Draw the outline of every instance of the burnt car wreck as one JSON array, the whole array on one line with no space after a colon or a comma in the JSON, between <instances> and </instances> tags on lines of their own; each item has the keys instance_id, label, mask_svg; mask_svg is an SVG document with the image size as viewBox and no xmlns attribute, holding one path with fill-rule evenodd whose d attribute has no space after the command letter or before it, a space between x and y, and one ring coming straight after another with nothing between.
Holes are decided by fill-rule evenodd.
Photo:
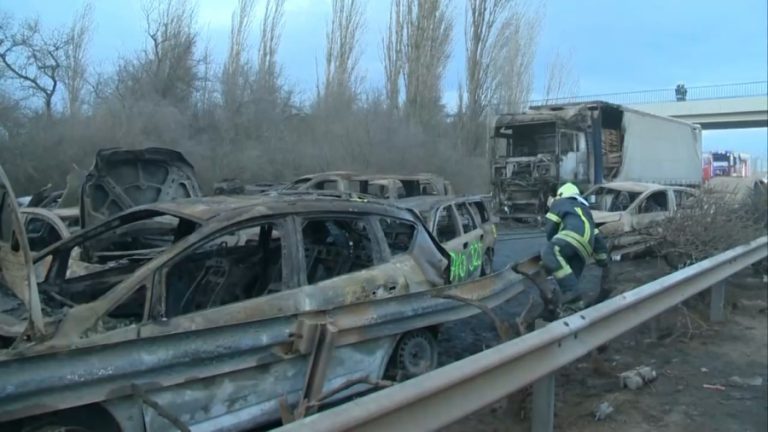
<instances>
[{"instance_id":1,"label":"burnt car wreck","mask_svg":"<svg viewBox=\"0 0 768 432\"><path fill-rule=\"evenodd\" d=\"M302 192L242 198L190 198L197 190L180 169L170 195L187 199L158 201L165 188L131 190L133 173L116 181L131 204L151 202L125 211L121 194L107 186L84 202L85 220L94 223L34 254L30 250L19 207L4 172L0 169L0 377L0 426L5 430L48 430L52 427L76 427L80 430L243 430L276 420L290 421L326 403L429 371L436 366L436 336L442 323L480 313L478 305L492 307L524 291L523 277L510 268L461 283L451 272L452 256L412 210L372 201ZM96 190L110 182L93 177L87 179L83 190Z\"/></svg>"}]
</instances>

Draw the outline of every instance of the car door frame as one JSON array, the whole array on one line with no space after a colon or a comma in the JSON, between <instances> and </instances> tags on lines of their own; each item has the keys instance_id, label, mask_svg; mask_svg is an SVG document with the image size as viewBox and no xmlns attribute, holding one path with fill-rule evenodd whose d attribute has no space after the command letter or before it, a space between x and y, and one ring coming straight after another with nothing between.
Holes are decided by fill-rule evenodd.
<instances>
[{"instance_id":1,"label":"car door frame","mask_svg":"<svg viewBox=\"0 0 768 432\"><path fill-rule=\"evenodd\" d=\"M668 188L646 191L639 197L635 201L627 211L632 215L632 219L631 226L632 230L637 230L645 227L654 222L662 220L668 217L672 214L675 204L673 192ZM652 195L657 194L658 193L665 193L667 198L667 209L668 210L648 213L640 213L640 206Z\"/></svg>"},{"instance_id":2,"label":"car door frame","mask_svg":"<svg viewBox=\"0 0 768 432\"><path fill-rule=\"evenodd\" d=\"M465 237L458 214L453 201L439 206L435 211L431 230L437 238L437 226L441 211L446 208L452 216L454 227L458 235L452 239L441 243L451 256L450 278L452 283L461 282L470 279L469 262L466 257L469 247L469 239Z\"/></svg>"},{"instance_id":3,"label":"car door frame","mask_svg":"<svg viewBox=\"0 0 768 432\"><path fill-rule=\"evenodd\" d=\"M194 252L195 249L218 237L227 233L268 223L274 223L281 228L281 245L283 255L281 265L283 285L283 291L298 287L298 280L295 276L297 268L295 226L292 222L290 215L270 215L252 218L240 221L235 224L227 225L208 233L200 238L183 250L160 263L154 271L152 276L151 297L149 315L149 321L155 320L168 321L193 315L199 312L216 309L222 305L209 309L187 313L168 318L166 312L167 288L165 282L169 269L186 255Z\"/></svg>"},{"instance_id":4,"label":"car door frame","mask_svg":"<svg viewBox=\"0 0 768 432\"><path fill-rule=\"evenodd\" d=\"M458 218L460 228L462 233L461 237L464 242L462 243L464 258L467 262L468 272L467 279L474 279L480 276L482 269L482 262L486 249L485 239L486 234L479 222L479 218L474 212L468 201L462 200L453 203ZM470 222L474 224L474 228L468 232L464 232L464 228L461 222L460 215L458 207L463 205L469 213Z\"/></svg>"},{"instance_id":5,"label":"car door frame","mask_svg":"<svg viewBox=\"0 0 768 432\"><path fill-rule=\"evenodd\" d=\"M294 215L293 220L295 233L296 247L298 252L297 267L299 286L313 285L308 283L307 274L307 265L303 249L304 241L302 232L304 223L309 220L324 218L337 219L359 219L363 220L369 233L371 240L371 244L374 249L372 254L374 263L370 268L374 268L387 262L384 255L384 246L387 246L385 241L382 245L381 238L383 235L378 234L377 222L373 214L354 214L334 212L318 212L308 214ZM356 271L336 276L317 283L316 284L335 279L358 272Z\"/></svg>"}]
</instances>

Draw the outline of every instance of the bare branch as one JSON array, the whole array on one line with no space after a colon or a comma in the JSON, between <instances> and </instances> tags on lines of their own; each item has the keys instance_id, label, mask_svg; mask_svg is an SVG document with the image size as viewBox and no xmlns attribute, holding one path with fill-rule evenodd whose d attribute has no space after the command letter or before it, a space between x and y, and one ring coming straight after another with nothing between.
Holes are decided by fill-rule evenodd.
<instances>
[{"instance_id":1,"label":"bare branch","mask_svg":"<svg viewBox=\"0 0 768 432\"><path fill-rule=\"evenodd\" d=\"M67 104L70 115L79 115L82 108L82 100L87 78L87 49L91 37L93 22L93 8L91 3L86 3L73 20L69 30L69 42L64 51L64 59L65 63L62 83L67 91Z\"/></svg>"},{"instance_id":2,"label":"bare branch","mask_svg":"<svg viewBox=\"0 0 768 432\"><path fill-rule=\"evenodd\" d=\"M440 0L416 0L407 2L404 41L404 49L405 65L404 70L405 106L408 117L423 125L427 125L437 120L442 110L441 97L441 85L449 57L454 24L450 11L449 2Z\"/></svg>"},{"instance_id":3,"label":"bare branch","mask_svg":"<svg viewBox=\"0 0 768 432\"><path fill-rule=\"evenodd\" d=\"M383 39L382 44L383 63L385 74L385 91L386 99L389 109L395 112L399 111L401 94L400 83L402 77L404 65L404 27L406 22L405 9L403 6L403 0L393 0L391 4L388 27L387 32Z\"/></svg>"},{"instance_id":4,"label":"bare branch","mask_svg":"<svg viewBox=\"0 0 768 432\"><path fill-rule=\"evenodd\" d=\"M263 92L270 98L275 99L280 89L280 80L281 72L277 60L277 55L280 43L284 19L284 10L285 0L268 0L266 6L262 22L258 58L259 58L257 72L258 83Z\"/></svg>"},{"instance_id":5,"label":"bare branch","mask_svg":"<svg viewBox=\"0 0 768 432\"><path fill-rule=\"evenodd\" d=\"M323 99L327 101L334 100L350 105L356 100L360 84L360 78L357 72L360 52L359 42L364 26L363 20L364 14L361 1L357 0L332 0L332 14L330 26L326 32L325 76L323 87Z\"/></svg>"},{"instance_id":6,"label":"bare branch","mask_svg":"<svg viewBox=\"0 0 768 432\"><path fill-rule=\"evenodd\" d=\"M558 50L549 64L544 94L545 104L559 98L574 96L578 93L579 87L579 81L578 76L574 73L572 65L572 54L564 55Z\"/></svg>"},{"instance_id":7,"label":"bare branch","mask_svg":"<svg viewBox=\"0 0 768 432\"><path fill-rule=\"evenodd\" d=\"M43 32L38 18L27 20L14 27L9 17L4 17L3 24L0 28L0 60L12 77L24 88L41 98L47 115L51 117L53 109L53 102L61 75L61 66L65 48L69 42L68 35L59 31Z\"/></svg>"},{"instance_id":8,"label":"bare branch","mask_svg":"<svg viewBox=\"0 0 768 432\"><path fill-rule=\"evenodd\" d=\"M232 13L228 54L222 73L222 97L225 110L234 110L240 105L248 78L248 49L247 38L251 30L253 19L254 0L239 0L236 10ZM266 8L269 9L269 3Z\"/></svg>"},{"instance_id":9,"label":"bare branch","mask_svg":"<svg viewBox=\"0 0 768 432\"><path fill-rule=\"evenodd\" d=\"M172 101L178 104L185 104L190 101L197 78L196 71L195 49L197 40L197 34L194 28L196 17L196 8L190 6L186 0L151 0L144 5L144 10L146 27L145 31L151 42L151 51L147 54L145 64L141 67L142 73L150 77L149 85L160 98Z\"/></svg>"},{"instance_id":10,"label":"bare branch","mask_svg":"<svg viewBox=\"0 0 768 432\"><path fill-rule=\"evenodd\" d=\"M523 109L531 94L533 83L533 62L535 57L542 16L542 10L535 7L529 8L524 6L520 3L516 3L510 9L499 25L499 30L494 39L492 45L491 77L489 81L495 113L506 112L518 112Z\"/></svg>"}]
</instances>

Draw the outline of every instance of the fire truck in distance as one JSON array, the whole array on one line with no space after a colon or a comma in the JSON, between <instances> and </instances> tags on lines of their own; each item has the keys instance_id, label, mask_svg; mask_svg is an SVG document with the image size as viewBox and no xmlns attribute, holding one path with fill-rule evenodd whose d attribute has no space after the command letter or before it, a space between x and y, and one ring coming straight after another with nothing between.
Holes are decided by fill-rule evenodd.
<instances>
[{"instance_id":1,"label":"fire truck in distance","mask_svg":"<svg viewBox=\"0 0 768 432\"><path fill-rule=\"evenodd\" d=\"M706 181L713 177L719 177L723 176L730 177L749 177L751 173L750 170L750 155L743 153L737 153L729 151L715 151L717 152L705 153L702 158L703 166L703 179Z\"/></svg>"}]
</instances>

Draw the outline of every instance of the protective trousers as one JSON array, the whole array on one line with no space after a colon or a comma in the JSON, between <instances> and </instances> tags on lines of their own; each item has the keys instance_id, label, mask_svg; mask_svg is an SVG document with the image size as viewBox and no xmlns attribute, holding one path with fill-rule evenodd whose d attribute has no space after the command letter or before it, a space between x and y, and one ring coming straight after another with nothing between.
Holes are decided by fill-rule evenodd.
<instances>
[{"instance_id":1,"label":"protective trousers","mask_svg":"<svg viewBox=\"0 0 768 432\"><path fill-rule=\"evenodd\" d=\"M544 248L541 253L542 263L546 272L554 277L560 289L563 294L569 294L576 291L580 277L585 267L586 262L576 247L564 240L557 238L553 238Z\"/></svg>"}]
</instances>

